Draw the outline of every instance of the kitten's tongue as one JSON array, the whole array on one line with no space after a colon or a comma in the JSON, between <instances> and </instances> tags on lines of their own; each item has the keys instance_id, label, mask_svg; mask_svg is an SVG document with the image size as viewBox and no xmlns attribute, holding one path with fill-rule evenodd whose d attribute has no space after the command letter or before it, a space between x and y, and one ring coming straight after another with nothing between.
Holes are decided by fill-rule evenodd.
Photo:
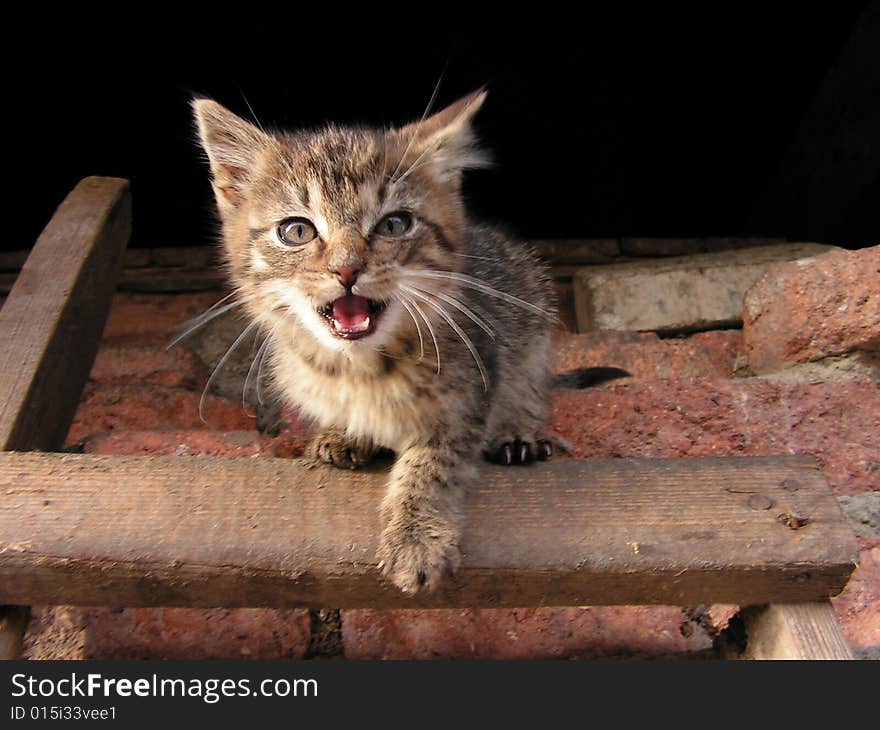
<instances>
[{"instance_id":1,"label":"kitten's tongue","mask_svg":"<svg viewBox=\"0 0 880 730\"><path fill-rule=\"evenodd\" d=\"M369 327L369 303L366 298L350 294L335 300L332 304L333 319L337 322L342 329L357 331L363 330Z\"/></svg>"}]
</instances>

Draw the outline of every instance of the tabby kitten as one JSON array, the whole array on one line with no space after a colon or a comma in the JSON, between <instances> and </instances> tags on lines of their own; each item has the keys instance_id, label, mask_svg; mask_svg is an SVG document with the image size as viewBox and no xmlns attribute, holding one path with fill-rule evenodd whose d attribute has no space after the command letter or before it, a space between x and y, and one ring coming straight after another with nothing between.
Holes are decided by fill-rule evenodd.
<instances>
[{"instance_id":1,"label":"tabby kitten","mask_svg":"<svg viewBox=\"0 0 880 730\"><path fill-rule=\"evenodd\" d=\"M378 556L383 574L407 594L433 587L458 565L463 499L467 484L475 479L481 453L503 464L521 464L551 456L553 445L538 434L548 421L548 374L554 305L548 273L528 248L468 219L461 195L462 171L486 165L486 156L477 148L471 122L486 96L479 90L420 122L391 130L335 127L289 133L262 131L211 100L199 99L193 105L201 141L208 157L223 231L223 252L233 286L255 329L265 333L267 367L281 396L313 419L323 428L307 452L312 461L350 469L362 466L381 448L397 454L381 509L383 525Z\"/></svg>"}]
</instances>

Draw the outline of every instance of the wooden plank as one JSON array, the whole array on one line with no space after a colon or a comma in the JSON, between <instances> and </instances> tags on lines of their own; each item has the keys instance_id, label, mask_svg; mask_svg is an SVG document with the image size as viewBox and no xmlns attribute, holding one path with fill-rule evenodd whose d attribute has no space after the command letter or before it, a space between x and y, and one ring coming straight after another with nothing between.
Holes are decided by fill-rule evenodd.
<instances>
[{"instance_id":1,"label":"wooden plank","mask_svg":"<svg viewBox=\"0 0 880 730\"><path fill-rule=\"evenodd\" d=\"M149 249L127 249L124 256L123 265L126 268L140 268L149 266L151 259L151 253Z\"/></svg>"},{"instance_id":2,"label":"wooden plank","mask_svg":"<svg viewBox=\"0 0 880 730\"><path fill-rule=\"evenodd\" d=\"M127 180L93 177L82 180L63 202L39 238L22 269L0 313L0 332L4 345L0 352L0 450L56 449L61 447L95 356L130 231L130 199Z\"/></svg>"},{"instance_id":3,"label":"wooden plank","mask_svg":"<svg viewBox=\"0 0 880 730\"><path fill-rule=\"evenodd\" d=\"M123 263L124 268L167 267L209 268L218 265L215 247L206 245L195 247L164 248L148 249L127 249L124 254ZM18 251L0 252L0 272L18 272L24 264L31 250L16 250Z\"/></svg>"},{"instance_id":4,"label":"wooden plank","mask_svg":"<svg viewBox=\"0 0 880 730\"><path fill-rule=\"evenodd\" d=\"M719 237L697 238L634 238L626 237L621 240L620 247L621 254L625 256L646 257L658 257L681 256L758 247L777 244L786 242L784 238L772 237Z\"/></svg>"},{"instance_id":5,"label":"wooden plank","mask_svg":"<svg viewBox=\"0 0 880 730\"><path fill-rule=\"evenodd\" d=\"M17 250L15 251L0 251L0 272L16 272L20 270L27 258L30 250Z\"/></svg>"},{"instance_id":6,"label":"wooden plank","mask_svg":"<svg viewBox=\"0 0 880 730\"><path fill-rule=\"evenodd\" d=\"M169 248L155 248L150 250L150 260L152 267L185 267L189 269L204 268L215 268L218 263L218 252L216 246L200 246Z\"/></svg>"},{"instance_id":7,"label":"wooden plank","mask_svg":"<svg viewBox=\"0 0 880 730\"><path fill-rule=\"evenodd\" d=\"M177 293L209 290L223 286L227 283L227 279L219 268L150 267L139 269L127 269L123 271L119 279L117 288L122 291L149 293Z\"/></svg>"},{"instance_id":8,"label":"wooden plank","mask_svg":"<svg viewBox=\"0 0 880 730\"><path fill-rule=\"evenodd\" d=\"M468 497L462 566L457 576L434 594L409 599L381 579L375 565L380 503L387 475L383 468L354 473L325 468L309 469L302 462L271 458L145 457L9 453L0 455L0 602L111 605L410 607L623 604L668 604L798 602L825 599L843 589L858 556L857 543L813 458L806 457L755 457L652 460L645 459L561 460L528 468L484 467Z\"/></svg>"},{"instance_id":9,"label":"wooden plank","mask_svg":"<svg viewBox=\"0 0 880 730\"><path fill-rule=\"evenodd\" d=\"M789 604L775 604L766 606L750 607L742 612L747 638L746 650L740 658L759 660L849 660L854 658L851 649L842 632L832 605L827 601L811 603Z\"/></svg>"},{"instance_id":10,"label":"wooden plank","mask_svg":"<svg viewBox=\"0 0 880 730\"><path fill-rule=\"evenodd\" d=\"M553 264L564 265L568 264L581 265L607 263L620 255L619 241L615 239L546 239L529 241L540 257Z\"/></svg>"},{"instance_id":11,"label":"wooden plank","mask_svg":"<svg viewBox=\"0 0 880 730\"><path fill-rule=\"evenodd\" d=\"M5 344L0 351L0 450L61 449L96 353L108 312L131 226L131 203L126 180L93 177L82 180L60 205L24 263L0 312L0 336ZM28 609L21 606L0 607L4 617L0 625L0 658L16 658L27 623Z\"/></svg>"}]
</instances>

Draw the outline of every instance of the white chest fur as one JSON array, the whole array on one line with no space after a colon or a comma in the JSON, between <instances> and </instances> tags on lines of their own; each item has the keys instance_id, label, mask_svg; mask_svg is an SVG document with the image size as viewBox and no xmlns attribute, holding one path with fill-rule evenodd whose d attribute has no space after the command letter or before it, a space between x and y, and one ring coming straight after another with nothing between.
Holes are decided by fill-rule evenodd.
<instances>
[{"instance_id":1,"label":"white chest fur","mask_svg":"<svg viewBox=\"0 0 880 730\"><path fill-rule=\"evenodd\" d=\"M427 430L431 417L428 411L433 405L420 400L410 378L404 372L415 365L398 360L390 370L380 366L373 368L341 368L336 372L310 365L293 352L276 352L273 361L275 379L284 398L301 409L306 415L316 420L322 428L334 427L345 431L350 437L371 439L375 445L399 450L411 443Z\"/></svg>"}]
</instances>

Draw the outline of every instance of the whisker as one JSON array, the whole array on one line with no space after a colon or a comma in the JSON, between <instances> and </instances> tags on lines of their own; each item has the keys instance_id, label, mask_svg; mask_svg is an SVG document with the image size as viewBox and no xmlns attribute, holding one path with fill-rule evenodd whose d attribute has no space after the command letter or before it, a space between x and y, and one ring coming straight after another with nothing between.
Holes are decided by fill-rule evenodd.
<instances>
[{"instance_id":1,"label":"whisker","mask_svg":"<svg viewBox=\"0 0 880 730\"><path fill-rule=\"evenodd\" d=\"M488 384L486 374L482 360L480 356L472 342L466 334L448 313L438 304L430 298L419 293L414 290L410 290L410 293L424 301L438 313L449 325L460 338L470 352L479 370L484 385L484 389L488 392Z\"/></svg>"},{"instance_id":2,"label":"whisker","mask_svg":"<svg viewBox=\"0 0 880 730\"><path fill-rule=\"evenodd\" d=\"M402 182L413 172L419 167L419 163L427 154L436 149L439 145L439 141L426 146L424 150L419 154L413 162L400 177L401 178L391 180L391 184L395 185Z\"/></svg>"},{"instance_id":3,"label":"whisker","mask_svg":"<svg viewBox=\"0 0 880 730\"><path fill-rule=\"evenodd\" d=\"M473 255L466 254L454 252L454 255L467 258L483 260L498 263L504 263L499 259L489 257Z\"/></svg>"},{"instance_id":4,"label":"whisker","mask_svg":"<svg viewBox=\"0 0 880 730\"><path fill-rule=\"evenodd\" d=\"M551 320L555 318L553 314L525 300L490 286L481 280L471 276L455 272L420 270L410 271L406 273L412 276L436 279L443 279L457 281L464 285L533 312Z\"/></svg>"},{"instance_id":5,"label":"whisker","mask_svg":"<svg viewBox=\"0 0 880 730\"><path fill-rule=\"evenodd\" d=\"M242 391L242 404L244 410L245 408L245 402L249 383L255 367L262 356L269 342L271 335L271 331L265 338L259 349L256 352L245 378ZM255 413L252 417L256 417ZM256 337L254 341L256 343Z\"/></svg>"},{"instance_id":6,"label":"whisker","mask_svg":"<svg viewBox=\"0 0 880 730\"><path fill-rule=\"evenodd\" d=\"M420 350L419 357L417 362L421 362L424 358L424 343L421 328L409 304L398 294L394 295L406 310L414 323L416 327L419 340Z\"/></svg>"},{"instance_id":7,"label":"whisker","mask_svg":"<svg viewBox=\"0 0 880 730\"><path fill-rule=\"evenodd\" d=\"M256 387L256 392L259 406L264 405L261 388L262 375L263 369L268 352L268 345L275 335L277 330L273 327L266 339L257 372Z\"/></svg>"},{"instance_id":8,"label":"whisker","mask_svg":"<svg viewBox=\"0 0 880 730\"><path fill-rule=\"evenodd\" d=\"M474 301L468 301L466 306L480 317L495 331L500 331L502 328L498 326L496 318L485 309ZM424 283L418 285L408 282L409 285L414 287L420 291L436 296L439 292L430 286ZM464 301L447 293L446 295L454 299L460 304L464 305Z\"/></svg>"},{"instance_id":9,"label":"whisker","mask_svg":"<svg viewBox=\"0 0 880 730\"><path fill-rule=\"evenodd\" d=\"M438 342L433 328L429 320L417 302L411 299L407 299L409 303L421 317L428 329L434 345L437 365L436 370L436 374L439 375L441 371L441 357Z\"/></svg>"},{"instance_id":10,"label":"whisker","mask_svg":"<svg viewBox=\"0 0 880 730\"><path fill-rule=\"evenodd\" d=\"M198 412L200 420L207 425L207 423L203 415L203 408L208 390L225 363L234 351L246 336L259 323L255 321L245 327L244 329L226 352L212 372L203 390L200 398Z\"/></svg>"},{"instance_id":11,"label":"whisker","mask_svg":"<svg viewBox=\"0 0 880 730\"><path fill-rule=\"evenodd\" d=\"M266 131L262 124L255 113L250 103L246 97L242 89L240 87L239 92L243 99L259 129L266 135Z\"/></svg>"},{"instance_id":12,"label":"whisker","mask_svg":"<svg viewBox=\"0 0 880 730\"><path fill-rule=\"evenodd\" d=\"M489 335L490 338L495 339L495 334L491 327L466 306L458 300L446 294L425 288L421 288L413 285L412 287L401 284L402 288L414 294L414 290L428 294L444 301L459 310L469 318Z\"/></svg>"},{"instance_id":13,"label":"whisker","mask_svg":"<svg viewBox=\"0 0 880 730\"><path fill-rule=\"evenodd\" d=\"M436 83L428 103L400 159L390 179L393 182L405 158L417 136L435 101L445 73L445 67L439 77Z\"/></svg>"},{"instance_id":14,"label":"whisker","mask_svg":"<svg viewBox=\"0 0 880 730\"><path fill-rule=\"evenodd\" d=\"M184 322L181 326L187 328L174 336L167 345L167 349L174 347L191 334L208 323L226 312L258 297L257 293L248 296L215 309L220 304L238 292L234 292L222 299L204 313Z\"/></svg>"},{"instance_id":15,"label":"whisker","mask_svg":"<svg viewBox=\"0 0 880 730\"><path fill-rule=\"evenodd\" d=\"M212 312L225 302L240 292L240 290L236 288L224 296L199 315L191 318L184 323L185 324L192 322L196 322Z\"/></svg>"}]
</instances>

